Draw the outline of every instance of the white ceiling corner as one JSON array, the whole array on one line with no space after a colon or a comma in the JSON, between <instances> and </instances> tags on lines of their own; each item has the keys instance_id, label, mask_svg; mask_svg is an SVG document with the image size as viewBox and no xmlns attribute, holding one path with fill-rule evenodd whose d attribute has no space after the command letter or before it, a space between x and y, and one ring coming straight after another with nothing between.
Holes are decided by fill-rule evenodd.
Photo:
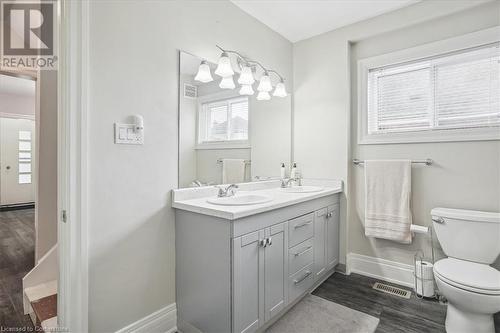
<instances>
[{"instance_id":1,"label":"white ceiling corner","mask_svg":"<svg viewBox=\"0 0 500 333\"><path fill-rule=\"evenodd\" d=\"M420 2L422 0L230 0L238 7L287 39L292 42L296 42L345 26L361 21Z\"/></svg>"}]
</instances>

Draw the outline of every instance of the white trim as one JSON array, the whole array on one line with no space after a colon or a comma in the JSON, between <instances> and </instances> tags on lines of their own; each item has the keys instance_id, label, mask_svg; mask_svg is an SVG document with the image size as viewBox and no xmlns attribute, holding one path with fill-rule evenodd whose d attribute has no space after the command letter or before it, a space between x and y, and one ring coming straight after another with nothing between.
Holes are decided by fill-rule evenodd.
<instances>
[{"instance_id":1,"label":"white trim","mask_svg":"<svg viewBox=\"0 0 500 333\"><path fill-rule=\"evenodd\" d=\"M19 119L23 119L35 121L35 114L20 114L16 113L0 112L0 117L3 118Z\"/></svg>"},{"instance_id":2,"label":"white trim","mask_svg":"<svg viewBox=\"0 0 500 333\"><path fill-rule=\"evenodd\" d=\"M58 80L58 211L67 210L67 223L58 220L59 267L58 318L58 325L65 328L71 332L88 332L88 273L87 220L87 111L89 32L89 1L67 1L61 1L59 28L60 48Z\"/></svg>"},{"instance_id":3,"label":"white trim","mask_svg":"<svg viewBox=\"0 0 500 333\"><path fill-rule=\"evenodd\" d=\"M117 333L127 333L138 332L136 333L145 332L175 332L177 329L177 321L176 302L169 305L117 331Z\"/></svg>"},{"instance_id":4,"label":"white trim","mask_svg":"<svg viewBox=\"0 0 500 333\"><path fill-rule=\"evenodd\" d=\"M412 132L404 133L368 134L367 115L367 89L368 85L367 80L369 69L401 63L439 55L492 43L499 41L500 31L500 26L495 27L435 42L374 57L359 60L357 69L358 81L357 93L358 97L358 144L382 144L405 143L434 142L468 141L491 140L500 140L500 128L491 128L456 130L443 130Z\"/></svg>"},{"instance_id":5,"label":"white trim","mask_svg":"<svg viewBox=\"0 0 500 333\"><path fill-rule=\"evenodd\" d=\"M356 273L389 282L412 288L414 287L414 271L413 265L404 264L397 262L379 258L352 253L348 253L347 257L346 274Z\"/></svg>"}]
</instances>

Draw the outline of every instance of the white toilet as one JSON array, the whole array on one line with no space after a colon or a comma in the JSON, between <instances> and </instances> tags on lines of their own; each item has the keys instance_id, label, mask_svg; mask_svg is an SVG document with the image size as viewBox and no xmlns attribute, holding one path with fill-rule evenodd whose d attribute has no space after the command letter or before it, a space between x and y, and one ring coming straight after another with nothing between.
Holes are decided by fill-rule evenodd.
<instances>
[{"instance_id":1,"label":"white toilet","mask_svg":"<svg viewBox=\"0 0 500 333\"><path fill-rule=\"evenodd\" d=\"M500 254L500 213L484 212L443 208L436 208L431 211L434 228L438 239L444 252L448 258L437 261L434 265L434 275L438 288L448 301L446 320L446 329L447 333L495 332L493 314L500 311L500 272L489 265L493 263Z\"/></svg>"}]
</instances>

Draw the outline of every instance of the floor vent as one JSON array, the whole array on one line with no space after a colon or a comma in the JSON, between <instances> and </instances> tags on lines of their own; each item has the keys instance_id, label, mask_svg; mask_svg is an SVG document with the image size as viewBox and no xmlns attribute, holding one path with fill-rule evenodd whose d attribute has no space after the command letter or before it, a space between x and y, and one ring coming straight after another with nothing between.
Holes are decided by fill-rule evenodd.
<instances>
[{"instance_id":1,"label":"floor vent","mask_svg":"<svg viewBox=\"0 0 500 333\"><path fill-rule=\"evenodd\" d=\"M385 284L377 282L373 285L373 289L381 291L389 294L408 299L410 299L411 295L411 291L395 287Z\"/></svg>"}]
</instances>

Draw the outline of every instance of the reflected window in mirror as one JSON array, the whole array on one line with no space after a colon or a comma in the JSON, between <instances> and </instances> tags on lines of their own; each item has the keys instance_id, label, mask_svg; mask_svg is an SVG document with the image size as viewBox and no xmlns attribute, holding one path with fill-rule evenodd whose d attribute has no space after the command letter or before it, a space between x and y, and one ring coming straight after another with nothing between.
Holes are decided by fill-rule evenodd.
<instances>
[{"instance_id":1,"label":"reflected window in mirror","mask_svg":"<svg viewBox=\"0 0 500 333\"><path fill-rule=\"evenodd\" d=\"M206 102L201 104L199 116L198 139L198 145L209 145L215 143L221 144L225 143L232 144L236 143L244 144L248 144L249 134L249 109L247 97L231 98L210 102Z\"/></svg>"}]
</instances>

